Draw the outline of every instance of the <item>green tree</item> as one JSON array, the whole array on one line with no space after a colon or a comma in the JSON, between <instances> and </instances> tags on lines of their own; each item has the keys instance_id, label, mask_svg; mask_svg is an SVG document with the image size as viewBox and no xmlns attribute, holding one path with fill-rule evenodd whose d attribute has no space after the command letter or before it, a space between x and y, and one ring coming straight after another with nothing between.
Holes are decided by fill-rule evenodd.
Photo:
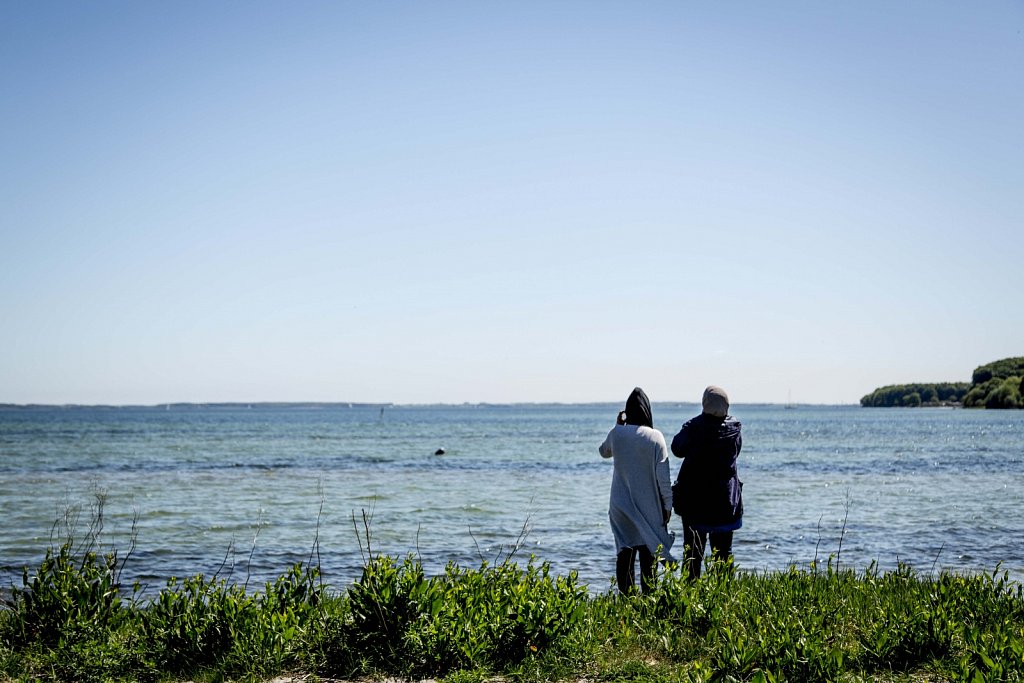
<instances>
[{"instance_id":1,"label":"green tree","mask_svg":"<svg viewBox=\"0 0 1024 683\"><path fill-rule=\"evenodd\" d=\"M981 366L975 370L972 376L972 384L978 385L979 384L983 384L989 381L993 378L993 373L990 366Z\"/></svg>"},{"instance_id":2,"label":"green tree","mask_svg":"<svg viewBox=\"0 0 1024 683\"><path fill-rule=\"evenodd\" d=\"M1020 377L1009 377L1002 381L985 397L985 408L1021 408Z\"/></svg>"},{"instance_id":3,"label":"green tree","mask_svg":"<svg viewBox=\"0 0 1024 683\"><path fill-rule=\"evenodd\" d=\"M888 385L877 389L861 398L861 406L878 407L933 405L944 402L959 402L966 407L1007 408L1024 408L1024 357L1011 357L977 367L972 374L972 383L953 383Z\"/></svg>"},{"instance_id":4,"label":"green tree","mask_svg":"<svg viewBox=\"0 0 1024 683\"><path fill-rule=\"evenodd\" d=\"M890 407L929 404L946 401L961 401L971 386L966 383L942 383L940 384L915 384L891 385L879 388L861 398L861 405L867 407ZM912 396L916 394L922 400L919 404Z\"/></svg>"},{"instance_id":5,"label":"green tree","mask_svg":"<svg viewBox=\"0 0 1024 683\"><path fill-rule=\"evenodd\" d=\"M1024 375L1024 357L1013 357L996 361L976 368L973 374L972 381L973 384L981 384L987 382L992 379L1005 379L1012 376L1020 376Z\"/></svg>"},{"instance_id":6,"label":"green tree","mask_svg":"<svg viewBox=\"0 0 1024 683\"><path fill-rule=\"evenodd\" d=\"M936 386L939 401L949 401L962 402L964 397L970 388L969 383L943 383Z\"/></svg>"},{"instance_id":7,"label":"green tree","mask_svg":"<svg viewBox=\"0 0 1024 683\"><path fill-rule=\"evenodd\" d=\"M997 387L998 380L990 379L984 383L974 385L966 395L963 402L965 407L985 407L988 395Z\"/></svg>"}]
</instances>

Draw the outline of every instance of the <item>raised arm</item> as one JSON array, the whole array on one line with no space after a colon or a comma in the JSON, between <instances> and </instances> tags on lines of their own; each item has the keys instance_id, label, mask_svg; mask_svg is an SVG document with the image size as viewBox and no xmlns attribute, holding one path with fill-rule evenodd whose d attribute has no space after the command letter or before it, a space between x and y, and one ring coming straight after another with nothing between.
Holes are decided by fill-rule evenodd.
<instances>
[{"instance_id":1,"label":"raised arm","mask_svg":"<svg viewBox=\"0 0 1024 683\"><path fill-rule=\"evenodd\" d=\"M690 435L689 422L683 424L680 430L673 439L671 445L671 452L677 457L684 458L689 454L687 453L691 440Z\"/></svg>"}]
</instances>

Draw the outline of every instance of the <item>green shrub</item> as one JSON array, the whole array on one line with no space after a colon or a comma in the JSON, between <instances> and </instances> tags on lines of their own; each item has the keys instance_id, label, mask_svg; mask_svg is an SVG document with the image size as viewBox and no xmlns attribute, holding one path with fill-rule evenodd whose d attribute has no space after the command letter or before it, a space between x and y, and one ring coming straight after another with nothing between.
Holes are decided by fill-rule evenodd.
<instances>
[{"instance_id":1,"label":"green shrub","mask_svg":"<svg viewBox=\"0 0 1024 683\"><path fill-rule=\"evenodd\" d=\"M1012 376L1004 380L992 391L985 397L985 408L1021 408L1020 377Z\"/></svg>"},{"instance_id":2,"label":"green shrub","mask_svg":"<svg viewBox=\"0 0 1024 683\"><path fill-rule=\"evenodd\" d=\"M361 578L347 591L351 621L347 626L346 641L355 649L361 652L365 668L386 670L397 662L403 662L414 668L418 665L409 659L417 655L405 638L413 624L433 603L431 583L425 577L421 564L408 558L400 564L391 556L375 556L364 566Z\"/></svg>"},{"instance_id":3,"label":"green shrub","mask_svg":"<svg viewBox=\"0 0 1024 683\"><path fill-rule=\"evenodd\" d=\"M997 379L991 379L983 383L973 386L964 399L964 407L984 407L990 394L1001 384L1001 380Z\"/></svg>"},{"instance_id":4,"label":"green shrub","mask_svg":"<svg viewBox=\"0 0 1024 683\"><path fill-rule=\"evenodd\" d=\"M93 550L77 555L72 541L67 541L58 550L48 549L37 571L31 575L27 568L23 571L22 585L12 589L8 605L11 612L4 621L3 639L6 644L16 647L34 644L45 646L69 645L93 640L117 628L128 615L122 604L118 574L118 559L116 551L99 557Z\"/></svg>"},{"instance_id":5,"label":"green shrub","mask_svg":"<svg viewBox=\"0 0 1024 683\"><path fill-rule=\"evenodd\" d=\"M1000 360L977 368L973 374L973 385L964 402L966 407L1007 408L1024 408L1024 356Z\"/></svg>"},{"instance_id":6,"label":"green shrub","mask_svg":"<svg viewBox=\"0 0 1024 683\"><path fill-rule=\"evenodd\" d=\"M301 624L294 650L294 664L297 670L315 672L344 679L353 678L370 668L360 656L361 650L348 640L352 631L349 625L352 620L349 600L343 595L333 595L321 594L317 606L306 614L307 620Z\"/></svg>"},{"instance_id":7,"label":"green shrub","mask_svg":"<svg viewBox=\"0 0 1024 683\"><path fill-rule=\"evenodd\" d=\"M1024 357L1012 357L993 362L976 368L972 376L972 384L979 384L984 383L992 379L1004 379L1008 377L1024 375Z\"/></svg>"},{"instance_id":8,"label":"green shrub","mask_svg":"<svg viewBox=\"0 0 1024 683\"><path fill-rule=\"evenodd\" d=\"M905 565L892 572L840 570L837 563L763 574L737 572L731 564L713 564L698 581L671 565L661 570L654 589L642 595L588 594L573 576L553 577L547 564L506 562L466 569L450 563L441 575L428 577L414 558L370 557L359 580L342 594L326 595L314 570L298 565L254 594L215 578L172 579L151 602L121 601L116 580L116 554L77 553L69 546L49 553L38 570L26 576L0 612L0 678L67 680L242 679L264 680L287 670L351 678L444 676L453 683L475 683L496 676L523 683L570 678L605 681L796 681L936 678L940 680L1024 680L1024 588L1003 574L919 576Z\"/></svg>"},{"instance_id":9,"label":"green shrub","mask_svg":"<svg viewBox=\"0 0 1024 683\"><path fill-rule=\"evenodd\" d=\"M207 579L201 574L179 581L172 577L143 616L142 625L158 666L169 673L179 674L211 667L231 650L230 621L236 619L248 607L249 599L240 587L229 587L223 580Z\"/></svg>"},{"instance_id":10,"label":"green shrub","mask_svg":"<svg viewBox=\"0 0 1024 683\"><path fill-rule=\"evenodd\" d=\"M830 565L824 570L778 572L759 575L726 572L710 573L695 583L671 571L663 577L655 595L625 604L615 603L604 634L599 632L624 659L642 651L649 658L667 658L677 663L674 679L810 681L871 678L880 673L909 675L926 670L943 672L942 679L970 680L978 671L989 680L1020 680L1024 673L1024 661L1018 651L1024 648L1024 604L1018 584L1014 593L1005 577L942 575L936 579L921 578L905 565L884 574L872 568L862 573L835 569Z\"/></svg>"},{"instance_id":11,"label":"green shrub","mask_svg":"<svg viewBox=\"0 0 1024 683\"><path fill-rule=\"evenodd\" d=\"M1024 407L1024 403L1020 387L1022 382L1020 376L1012 376L1005 378L993 378L982 384L973 387L965 398L964 405L968 407L982 407L1000 409Z\"/></svg>"},{"instance_id":12,"label":"green shrub","mask_svg":"<svg viewBox=\"0 0 1024 683\"><path fill-rule=\"evenodd\" d=\"M438 593L431 607L430 619L421 622L416 636L429 652L444 653L441 657L434 655L434 666L446 666L449 662L461 667L488 666L499 670L544 652L555 645L580 620L586 600L586 588L577 585L575 573L565 577L551 577L548 563L537 566L531 559L525 569L509 562L490 568L485 564L478 570L464 570L451 563L436 583Z\"/></svg>"},{"instance_id":13,"label":"green shrub","mask_svg":"<svg viewBox=\"0 0 1024 683\"><path fill-rule=\"evenodd\" d=\"M169 580L166 587L143 613L142 627L153 650L153 656L161 670L178 674L214 668L229 672L274 673L284 664L301 626L309 621L321 598L321 590L315 583L317 572L296 564L288 573L266 586L264 593L248 596L243 587L198 575L179 582L174 578Z\"/></svg>"},{"instance_id":14,"label":"green shrub","mask_svg":"<svg viewBox=\"0 0 1024 683\"><path fill-rule=\"evenodd\" d=\"M139 629L134 599L138 586L132 588L132 599L125 604L120 593L118 553L114 550L101 554L93 550L79 550L73 539L68 539L58 549L50 548L36 571L23 570L21 587L13 587L0 616L0 673L27 679L53 678L57 680L100 681L116 678L141 679L151 677L151 669L145 655L146 648ZM95 535L90 535L88 548L95 548Z\"/></svg>"},{"instance_id":15,"label":"green shrub","mask_svg":"<svg viewBox=\"0 0 1024 683\"><path fill-rule=\"evenodd\" d=\"M449 564L443 575L427 579L420 564L409 557L400 564L392 558L378 555L367 564L359 581L348 592L352 620L347 640L360 651L372 670L392 670L400 662L399 674L408 675L442 674L452 670L484 667L500 669L539 655L554 645L578 622L586 604L586 589L577 584L575 573L567 577L552 577L547 562L538 566L531 560L524 569L509 561L493 567L484 564L474 571Z\"/></svg>"}]
</instances>

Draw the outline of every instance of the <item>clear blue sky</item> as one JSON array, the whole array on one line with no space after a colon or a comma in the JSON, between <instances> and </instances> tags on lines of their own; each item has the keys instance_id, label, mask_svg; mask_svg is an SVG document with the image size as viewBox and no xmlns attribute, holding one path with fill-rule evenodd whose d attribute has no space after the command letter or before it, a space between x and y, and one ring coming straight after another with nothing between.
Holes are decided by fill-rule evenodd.
<instances>
[{"instance_id":1,"label":"clear blue sky","mask_svg":"<svg viewBox=\"0 0 1024 683\"><path fill-rule=\"evenodd\" d=\"M0 12L0 402L121 403L287 400L413 402L620 401L638 384L656 401L697 400L706 383L721 384L736 402L852 403L880 384L968 379L975 366L1024 351L1024 2L913 2L43 2L8 0Z\"/></svg>"}]
</instances>

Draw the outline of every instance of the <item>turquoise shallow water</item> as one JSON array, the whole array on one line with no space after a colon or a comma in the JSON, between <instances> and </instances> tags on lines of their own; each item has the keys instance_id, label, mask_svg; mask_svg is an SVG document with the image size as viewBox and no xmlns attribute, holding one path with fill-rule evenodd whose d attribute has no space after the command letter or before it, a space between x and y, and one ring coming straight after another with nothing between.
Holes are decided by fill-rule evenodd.
<instances>
[{"instance_id":1,"label":"turquoise shallow water","mask_svg":"<svg viewBox=\"0 0 1024 683\"><path fill-rule=\"evenodd\" d=\"M0 495L5 523L0 530L0 580L5 587L20 579L21 567L37 565L51 539L54 520L81 507L82 531L95 490L106 494L103 540L125 549L133 518L137 518L137 547L125 567L125 578L158 590L168 577L215 572L257 585L282 573L292 562L309 560L316 540L325 580L341 588L358 576L362 555L352 517L369 516L374 551L419 555L429 571L439 571L450 559L469 566L504 555L527 530L518 557L534 554L562 574L574 570L596 591L606 590L614 570L614 548L606 514L611 467L596 451L615 418L616 404L503 406L266 406L139 408L0 408ZM890 568L903 560L924 573L934 570L991 571L999 566L1019 582L1024 574L1024 412L876 408L739 406L732 411L744 424L744 446L740 461L746 516L734 546L737 565L746 570L775 570L836 556L844 566ZM670 439L683 421L699 411L694 404L654 404L655 425Z\"/></svg>"}]
</instances>

